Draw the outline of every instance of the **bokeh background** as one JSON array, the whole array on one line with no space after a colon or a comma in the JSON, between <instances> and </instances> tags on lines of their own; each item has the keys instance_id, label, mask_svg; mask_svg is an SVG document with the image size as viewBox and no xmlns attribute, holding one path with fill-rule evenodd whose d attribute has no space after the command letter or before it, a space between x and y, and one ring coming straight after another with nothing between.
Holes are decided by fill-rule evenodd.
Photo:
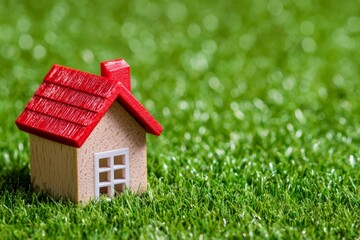
<instances>
[{"instance_id":1,"label":"bokeh background","mask_svg":"<svg viewBox=\"0 0 360 240\"><path fill-rule=\"evenodd\" d=\"M162 137L148 136L148 164L149 182L155 193L174 193L173 197L179 201L186 196L193 196L188 191L194 187L209 189L206 194L199 190L194 202L210 201L217 202L224 212L217 212L212 208L200 203L197 214L193 214L193 205L184 203L180 208L189 214L187 221L181 218L165 224L170 234L179 231L180 236L235 236L252 237L254 232L263 237L324 237L327 231L330 236L359 237L359 195L360 93L359 89L360 37L360 1L263 0L253 1L152 1L145 0L123 1L90 1L0 0L0 170L3 180L0 192L8 191L10 198L19 198L27 202L33 195L21 195L19 191L28 187L29 161L27 135L17 130L14 121L34 92L51 66L55 63L93 73L99 73L99 62L122 57L131 65L133 93L164 126ZM144 233L140 228L129 236L158 236L166 231L161 228L157 232L149 227ZM150 220L164 221L167 217L182 213L174 210L170 215L148 215ZM26 226L26 220L18 222L2 222L6 228ZM39 227L49 234L51 224L45 220L46 224ZM23 204L12 208L5 204L11 210L26 208ZM330 200L333 209L326 212ZM225 198L220 192L229 193ZM330 214L335 211L339 212L337 216ZM137 228L129 223L130 228Z\"/></svg>"}]
</instances>

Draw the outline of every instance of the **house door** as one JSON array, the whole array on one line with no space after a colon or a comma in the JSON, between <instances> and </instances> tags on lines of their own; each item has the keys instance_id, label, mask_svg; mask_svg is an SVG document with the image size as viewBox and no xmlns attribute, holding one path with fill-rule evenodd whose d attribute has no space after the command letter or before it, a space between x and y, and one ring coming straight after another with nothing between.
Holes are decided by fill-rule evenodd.
<instances>
[{"instance_id":1,"label":"house door","mask_svg":"<svg viewBox=\"0 0 360 240\"><path fill-rule=\"evenodd\" d=\"M126 148L121 149L103 152L94 154L95 185L95 197L98 198L102 194L112 197L117 193L123 192L124 188L129 186L130 173L129 168L129 150L130 149Z\"/></svg>"}]
</instances>

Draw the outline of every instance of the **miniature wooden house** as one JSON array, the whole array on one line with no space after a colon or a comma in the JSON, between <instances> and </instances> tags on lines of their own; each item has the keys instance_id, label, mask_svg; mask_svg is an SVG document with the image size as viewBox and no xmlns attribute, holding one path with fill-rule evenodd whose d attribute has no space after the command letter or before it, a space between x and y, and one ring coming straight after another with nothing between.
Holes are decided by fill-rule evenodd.
<instances>
[{"instance_id":1,"label":"miniature wooden house","mask_svg":"<svg viewBox=\"0 0 360 240\"><path fill-rule=\"evenodd\" d=\"M137 192L145 191L147 186L146 149L146 133L161 135L162 127L134 97L131 93L130 74L130 68L124 60L119 59L101 63L101 76L83 72L55 64L48 73L34 95L16 121L17 126L22 130L30 134L30 155L31 181L34 186L53 195L67 198L75 202L85 202L95 198L102 194L112 197L117 192L121 192L126 187Z\"/></svg>"}]
</instances>

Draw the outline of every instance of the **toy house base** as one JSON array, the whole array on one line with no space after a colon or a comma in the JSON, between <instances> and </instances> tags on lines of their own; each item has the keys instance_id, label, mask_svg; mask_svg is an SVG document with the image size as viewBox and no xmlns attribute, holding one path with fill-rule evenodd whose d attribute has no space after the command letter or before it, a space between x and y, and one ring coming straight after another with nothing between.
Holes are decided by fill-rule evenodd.
<instances>
[{"instance_id":1,"label":"toy house base","mask_svg":"<svg viewBox=\"0 0 360 240\"><path fill-rule=\"evenodd\" d=\"M146 131L139 124L119 103L115 101L84 143L80 148L69 146L30 134L30 151L31 180L33 185L41 191L45 191L56 197L62 197L67 198L74 202L86 202L97 197L101 194L112 196L117 192L121 192L126 185L130 190L137 192L142 192L146 190L147 182L146 155Z\"/></svg>"}]
</instances>

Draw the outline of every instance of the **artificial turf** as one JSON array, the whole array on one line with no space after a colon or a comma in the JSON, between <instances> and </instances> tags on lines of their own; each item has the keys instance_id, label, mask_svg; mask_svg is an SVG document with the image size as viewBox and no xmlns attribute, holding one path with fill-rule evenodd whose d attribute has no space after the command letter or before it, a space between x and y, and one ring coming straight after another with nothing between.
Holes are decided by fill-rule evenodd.
<instances>
[{"instance_id":1,"label":"artificial turf","mask_svg":"<svg viewBox=\"0 0 360 240\"><path fill-rule=\"evenodd\" d=\"M0 13L0 238L5 239L19 238L100 239L193 239L253 238L258 239L352 239L360 237L360 78L359 74L360 52L360 1L261 0L257 1L149 1L145 0L123 1L55 1L35 0L27 1L1 0ZM34 192L30 187L29 172L29 146L27 134L20 132L13 123L53 63L99 74L99 62L120 57L125 58L132 68L133 93L165 127L161 137L148 136L148 191L141 195L126 193L111 201L102 200L85 205L77 205Z\"/></svg>"}]
</instances>

